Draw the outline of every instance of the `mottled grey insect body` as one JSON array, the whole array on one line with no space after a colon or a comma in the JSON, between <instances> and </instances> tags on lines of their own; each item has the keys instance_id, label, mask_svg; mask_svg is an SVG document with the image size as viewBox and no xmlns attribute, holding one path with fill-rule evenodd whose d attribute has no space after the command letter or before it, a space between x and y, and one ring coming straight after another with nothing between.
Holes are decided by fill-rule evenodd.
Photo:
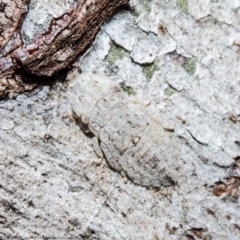
<instances>
[{"instance_id":1,"label":"mottled grey insect body","mask_svg":"<svg viewBox=\"0 0 240 240\"><path fill-rule=\"evenodd\" d=\"M172 132L166 130L148 114L144 111L144 107L140 104L132 102L118 87L118 85L114 84L105 77L97 75L90 78L89 76L82 80L78 87L74 86L74 93L71 98L72 108L78 117L82 118L88 126L90 132L92 132L99 140L101 148L109 165L115 170L123 173L136 184L144 186L160 187L161 186L173 186L177 181L177 167L180 163L181 156L179 146L179 142Z\"/></svg>"}]
</instances>

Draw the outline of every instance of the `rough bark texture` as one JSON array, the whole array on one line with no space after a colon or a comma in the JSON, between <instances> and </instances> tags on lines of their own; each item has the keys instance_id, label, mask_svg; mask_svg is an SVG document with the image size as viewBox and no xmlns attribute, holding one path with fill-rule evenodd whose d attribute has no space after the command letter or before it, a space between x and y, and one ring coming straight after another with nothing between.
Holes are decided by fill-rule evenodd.
<instances>
[{"instance_id":1,"label":"rough bark texture","mask_svg":"<svg viewBox=\"0 0 240 240\"><path fill-rule=\"evenodd\" d=\"M0 239L46 239L50 238L63 239L176 239L203 239L238 240L240 232L239 187L240 165L240 94L239 78L240 74L240 17L240 1L208 0L169 1L159 0L131 0L133 12L123 11L114 16L101 30L91 48L79 62L82 74L77 70L69 73L66 82L56 81L53 85L40 87L27 94L20 94L14 99L1 100L0 107ZM185 143L180 146L183 164L177 170L177 184L171 187L147 188L135 184L110 167L105 158L99 163L98 151L94 152L92 135L85 135L72 115L70 96L91 90L90 77L93 73L97 75L107 75L114 84L119 84L127 94L144 102L151 101L144 109L148 114L153 114L175 128L171 136ZM38 36L48 30L53 18L57 19L69 10L74 2L55 0L37 0L31 2L28 13L22 25L21 35L26 46L34 42ZM88 104L95 104L99 97L109 86L106 80L106 85L94 92L96 99ZM80 90L74 93L75 82L79 85ZM88 102L78 104L81 110Z\"/></svg>"},{"instance_id":2,"label":"rough bark texture","mask_svg":"<svg viewBox=\"0 0 240 240\"><path fill-rule=\"evenodd\" d=\"M37 84L27 84L23 82L23 76L15 74L19 68L23 68L32 74L50 76L62 69L67 67L72 60L86 49L90 44L96 35L102 25L113 13L118 7L128 3L128 0L117 0L111 1L107 0L101 1L99 0L95 1L89 0L73 2L67 12L56 18L52 18L46 32L38 35L32 43L23 45L22 38L19 33L22 23L23 17L27 7L28 1L5 0L1 2L2 17L0 21L1 26L0 51L0 97L5 95L10 92L19 92L32 89Z\"/></svg>"},{"instance_id":3,"label":"rough bark texture","mask_svg":"<svg viewBox=\"0 0 240 240\"><path fill-rule=\"evenodd\" d=\"M20 33L22 23L25 15L27 11L27 5L29 2L29 0L1 0L0 3L0 98L12 92L21 92L33 89L36 84L29 84L22 82L21 76L19 76L16 72L18 68L18 64L17 64L13 53L17 48L21 47L22 43Z\"/></svg>"},{"instance_id":4,"label":"rough bark texture","mask_svg":"<svg viewBox=\"0 0 240 240\"><path fill-rule=\"evenodd\" d=\"M38 75L44 75L51 76L59 70L66 67L77 55L85 50L90 44L102 25L113 13L118 7L124 4L127 4L128 0L115 0L111 1L107 0L99 0L95 1L91 0L87 0L83 1L78 1L70 8L69 12L51 21L49 28L46 32L40 35L32 44L28 45L16 52L18 60L31 72Z\"/></svg>"}]
</instances>

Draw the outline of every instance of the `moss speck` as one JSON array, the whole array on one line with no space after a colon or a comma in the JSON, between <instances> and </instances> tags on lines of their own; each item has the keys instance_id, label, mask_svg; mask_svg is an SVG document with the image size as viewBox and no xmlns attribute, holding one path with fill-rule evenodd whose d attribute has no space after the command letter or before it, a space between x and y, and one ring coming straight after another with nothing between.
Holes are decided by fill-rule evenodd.
<instances>
[{"instance_id":1,"label":"moss speck","mask_svg":"<svg viewBox=\"0 0 240 240\"><path fill-rule=\"evenodd\" d=\"M84 189L80 186L69 186L69 192L79 192L83 190Z\"/></svg>"},{"instance_id":2,"label":"moss speck","mask_svg":"<svg viewBox=\"0 0 240 240\"><path fill-rule=\"evenodd\" d=\"M183 65L183 67L187 73L191 76L194 75L196 68L196 60L192 58L187 58L189 59L186 59Z\"/></svg>"},{"instance_id":3,"label":"moss speck","mask_svg":"<svg viewBox=\"0 0 240 240\"><path fill-rule=\"evenodd\" d=\"M151 11L151 1L153 0L144 0L140 2L142 3L140 5L139 3L136 7L136 8L135 12L134 12L136 16L138 16L142 14L143 13L148 13L148 15Z\"/></svg>"},{"instance_id":4,"label":"moss speck","mask_svg":"<svg viewBox=\"0 0 240 240\"><path fill-rule=\"evenodd\" d=\"M176 90L170 87L169 87L165 89L164 93L165 95L170 97L171 96L177 92Z\"/></svg>"},{"instance_id":5,"label":"moss speck","mask_svg":"<svg viewBox=\"0 0 240 240\"><path fill-rule=\"evenodd\" d=\"M136 95L136 91L130 86L128 86L124 85L123 87L122 85L122 90L128 94L129 96L132 95Z\"/></svg>"},{"instance_id":6,"label":"moss speck","mask_svg":"<svg viewBox=\"0 0 240 240\"><path fill-rule=\"evenodd\" d=\"M188 0L177 0L176 3L177 6L183 13L188 14L189 13Z\"/></svg>"},{"instance_id":7,"label":"moss speck","mask_svg":"<svg viewBox=\"0 0 240 240\"><path fill-rule=\"evenodd\" d=\"M120 46L118 45L114 45L110 50L106 58L106 59L109 63L111 65L115 65L115 62L116 64L117 60L119 60L123 59L125 57L129 56L129 52Z\"/></svg>"},{"instance_id":8,"label":"moss speck","mask_svg":"<svg viewBox=\"0 0 240 240\"><path fill-rule=\"evenodd\" d=\"M144 74L147 80L150 81L154 73L158 68L157 64L156 62L152 62L154 63L142 65L143 71Z\"/></svg>"},{"instance_id":9,"label":"moss speck","mask_svg":"<svg viewBox=\"0 0 240 240\"><path fill-rule=\"evenodd\" d=\"M143 8L145 12L150 13L151 11L151 0L145 0L143 3Z\"/></svg>"}]
</instances>

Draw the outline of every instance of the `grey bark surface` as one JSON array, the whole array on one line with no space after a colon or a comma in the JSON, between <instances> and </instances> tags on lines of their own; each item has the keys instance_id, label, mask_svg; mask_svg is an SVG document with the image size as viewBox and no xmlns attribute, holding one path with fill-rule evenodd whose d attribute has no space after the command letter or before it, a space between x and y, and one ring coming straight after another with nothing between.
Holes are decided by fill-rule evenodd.
<instances>
[{"instance_id":1,"label":"grey bark surface","mask_svg":"<svg viewBox=\"0 0 240 240\"><path fill-rule=\"evenodd\" d=\"M238 240L240 235L239 183L240 171L240 67L240 2L220 0L191 0L163 1L131 0L132 11L121 11L116 14L102 27L90 49L77 61L76 68L69 72L66 81L57 80L52 84L39 87L30 92L20 94L13 98L2 99L0 103L0 239L46 239L54 237L58 239L227 239ZM179 147L183 163L176 171L178 178L174 186L157 188L140 186L113 169L105 157L101 161L91 134L85 134L73 115L71 97L74 93L77 97L85 90L93 91L90 80L92 75L108 79L98 91L94 91L94 99L89 102L85 101L77 105L81 112L89 104L96 104L111 84L120 86L129 97L149 104L142 107L145 112L175 130L168 133L182 143ZM51 19L62 15L72 3L71 1L32 1L21 31L24 42L29 43L40 33L44 33L49 26ZM78 91L73 87L79 85Z\"/></svg>"}]
</instances>

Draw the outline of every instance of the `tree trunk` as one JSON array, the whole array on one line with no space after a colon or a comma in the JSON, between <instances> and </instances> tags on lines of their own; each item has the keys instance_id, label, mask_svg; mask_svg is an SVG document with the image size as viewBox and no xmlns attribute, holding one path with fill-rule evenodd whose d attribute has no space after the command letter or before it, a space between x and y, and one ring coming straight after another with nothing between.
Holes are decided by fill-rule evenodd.
<instances>
[{"instance_id":1,"label":"tree trunk","mask_svg":"<svg viewBox=\"0 0 240 240\"><path fill-rule=\"evenodd\" d=\"M129 1L86 1L44 0L20 1L0 0L1 15L0 20L0 87L0 116L0 239L51 239L148 239L239 239L240 231L239 190L240 178L240 94L240 60L239 15L240 5L237 1L183 0L170 1L156 0L130 0L131 10L119 10L103 25L120 5L125 5Z\"/></svg>"}]
</instances>

